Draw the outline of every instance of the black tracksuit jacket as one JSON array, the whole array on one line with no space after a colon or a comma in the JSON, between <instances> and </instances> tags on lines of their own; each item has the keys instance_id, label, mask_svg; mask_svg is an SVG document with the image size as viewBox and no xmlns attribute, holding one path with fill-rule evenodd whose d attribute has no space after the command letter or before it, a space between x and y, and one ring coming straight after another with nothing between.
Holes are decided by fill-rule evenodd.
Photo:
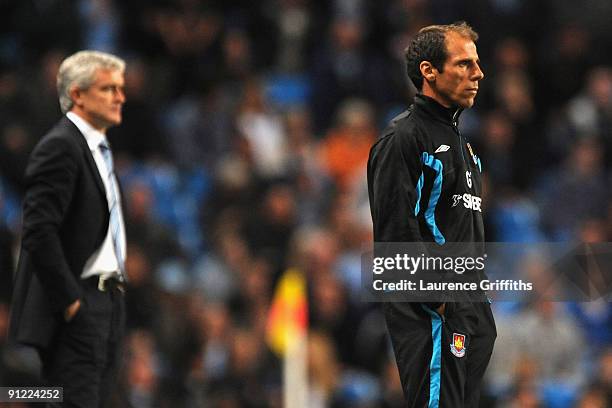
<instances>
[{"instance_id":1,"label":"black tracksuit jacket","mask_svg":"<svg viewBox=\"0 0 612 408\"><path fill-rule=\"evenodd\" d=\"M417 95L414 103L408 110L397 116L372 148L370 153L367 176L375 242L435 242L440 245L450 242L484 242L484 233L481 199L482 195L481 168L480 160L464 137L457 130L457 121L461 110L445 108L429 97Z\"/></svg>"}]
</instances>

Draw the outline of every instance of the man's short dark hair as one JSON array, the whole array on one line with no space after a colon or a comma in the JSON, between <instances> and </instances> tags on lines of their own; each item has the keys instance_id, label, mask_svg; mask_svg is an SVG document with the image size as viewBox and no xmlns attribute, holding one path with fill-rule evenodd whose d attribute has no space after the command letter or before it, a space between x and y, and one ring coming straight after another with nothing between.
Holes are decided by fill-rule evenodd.
<instances>
[{"instance_id":1,"label":"man's short dark hair","mask_svg":"<svg viewBox=\"0 0 612 408\"><path fill-rule=\"evenodd\" d=\"M441 72L448 56L445 41L447 33L452 32L476 42L478 38L478 34L465 22L459 22L447 25L433 25L422 28L417 34L405 51L406 65L408 75L417 89L422 90L424 77L422 77L419 66L422 61L429 61L437 69Z\"/></svg>"}]
</instances>

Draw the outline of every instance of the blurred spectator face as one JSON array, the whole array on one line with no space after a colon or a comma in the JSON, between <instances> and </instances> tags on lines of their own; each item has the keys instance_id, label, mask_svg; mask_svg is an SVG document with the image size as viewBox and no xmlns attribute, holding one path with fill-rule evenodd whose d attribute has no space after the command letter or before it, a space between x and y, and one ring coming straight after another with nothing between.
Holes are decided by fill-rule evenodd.
<instances>
[{"instance_id":1,"label":"blurred spectator face","mask_svg":"<svg viewBox=\"0 0 612 408\"><path fill-rule=\"evenodd\" d=\"M266 195L264 208L265 214L269 219L279 224L289 224L293 219L295 211L295 196L292 190L287 186L277 186L270 189Z\"/></svg>"},{"instance_id":2,"label":"blurred spectator face","mask_svg":"<svg viewBox=\"0 0 612 408\"><path fill-rule=\"evenodd\" d=\"M333 178L340 190L345 190L349 189L355 178L362 173L368 158L368 154L372 143L374 142L376 133L374 127L374 114L371 105L366 101L359 99L347 99L342 104L337 113L336 126L329 134L326 139L321 145L319 151L323 167L327 169L329 175Z\"/></svg>"},{"instance_id":3,"label":"blurred spectator face","mask_svg":"<svg viewBox=\"0 0 612 408\"><path fill-rule=\"evenodd\" d=\"M129 279L130 286L139 286L146 282L150 276L151 268L149 263L142 249L139 245L130 245L127 253L128 255L126 261L126 269Z\"/></svg>"},{"instance_id":4,"label":"blurred spectator face","mask_svg":"<svg viewBox=\"0 0 612 408\"><path fill-rule=\"evenodd\" d=\"M150 392L154 390L156 382L156 376L154 372L151 356L143 353L134 356L130 359L128 371L128 381L131 388L135 388L139 390L146 390Z\"/></svg>"},{"instance_id":5,"label":"blurred spectator face","mask_svg":"<svg viewBox=\"0 0 612 408\"><path fill-rule=\"evenodd\" d=\"M516 72L506 72L500 77L498 85L498 95L500 104L513 118L520 119L528 118L532 114L533 108L533 103L529 83L524 73Z\"/></svg>"},{"instance_id":6,"label":"blurred spectator face","mask_svg":"<svg viewBox=\"0 0 612 408\"><path fill-rule=\"evenodd\" d=\"M599 380L605 385L612 390L612 349L609 349L601 356L600 363Z\"/></svg>"},{"instance_id":7,"label":"blurred spectator face","mask_svg":"<svg viewBox=\"0 0 612 408\"><path fill-rule=\"evenodd\" d=\"M579 229L579 233L580 241L587 243L597 243L606 241L606 226L604 220L594 219L590 219L583 222Z\"/></svg>"},{"instance_id":8,"label":"blurred spectator face","mask_svg":"<svg viewBox=\"0 0 612 408\"><path fill-rule=\"evenodd\" d=\"M339 377L339 365L336 357L337 353L334 349L333 343L329 337L323 333L319 332L313 332L308 337L308 369L311 381L317 386L322 388L326 394L331 393L337 384Z\"/></svg>"},{"instance_id":9,"label":"blurred spectator face","mask_svg":"<svg viewBox=\"0 0 612 408\"><path fill-rule=\"evenodd\" d=\"M152 22L153 29L160 35L169 52L176 55L182 55L201 52L205 51L210 44L216 39L220 31L221 25L220 19L213 13L202 12L199 0L181 0L178 5L178 9L170 9L158 12Z\"/></svg>"},{"instance_id":10,"label":"blurred spectator face","mask_svg":"<svg viewBox=\"0 0 612 408\"><path fill-rule=\"evenodd\" d=\"M310 275L317 276L328 272L336 261L338 253L338 238L328 230L307 230L298 232L295 237L296 255L298 259L297 264Z\"/></svg>"},{"instance_id":11,"label":"blurred spectator face","mask_svg":"<svg viewBox=\"0 0 612 408\"><path fill-rule=\"evenodd\" d=\"M521 268L523 271L523 275L525 280L533 283L534 287L534 291L533 295L535 299L543 297L549 299L553 298L556 292L554 272L548 266L551 262L545 255L539 254L534 254L532 255L528 255L523 261ZM548 307L554 307L554 303L548 302L539 302L542 303L546 303L540 311L546 315L546 311Z\"/></svg>"},{"instance_id":12,"label":"blurred spectator face","mask_svg":"<svg viewBox=\"0 0 612 408\"><path fill-rule=\"evenodd\" d=\"M362 38L363 32L361 24L354 19L344 18L339 18L333 23L332 32L333 39L336 46L339 51L343 51L352 50L359 47Z\"/></svg>"},{"instance_id":13,"label":"blurred spectator face","mask_svg":"<svg viewBox=\"0 0 612 408\"><path fill-rule=\"evenodd\" d=\"M232 354L233 368L235 373L244 373L242 374L254 373L258 366L263 353L262 341L255 336L251 331L245 330L237 330L233 335Z\"/></svg>"},{"instance_id":14,"label":"blurred spectator face","mask_svg":"<svg viewBox=\"0 0 612 408\"><path fill-rule=\"evenodd\" d=\"M444 64L442 72L438 71L434 66L432 69L432 79L428 79L430 74L424 76L428 83L438 97L438 102L447 107L456 106L466 108L472 107L478 90L480 80L485 76L479 66L479 59L475 43L470 39L450 31L446 36L445 43L447 51L447 58Z\"/></svg>"},{"instance_id":15,"label":"blurred spectator face","mask_svg":"<svg viewBox=\"0 0 612 408\"><path fill-rule=\"evenodd\" d=\"M4 343L7 337L8 329L8 307L5 303L0 303L0 344Z\"/></svg>"},{"instance_id":16,"label":"blurred spectator face","mask_svg":"<svg viewBox=\"0 0 612 408\"><path fill-rule=\"evenodd\" d=\"M216 175L219 181L219 183L225 191L232 192L238 192L247 188L250 179L249 168L247 162L236 156L232 156L228 155L227 157L220 158L217 168Z\"/></svg>"},{"instance_id":17,"label":"blurred spectator face","mask_svg":"<svg viewBox=\"0 0 612 408\"><path fill-rule=\"evenodd\" d=\"M133 61L130 61L126 67L125 78L125 89L126 95L128 95L130 99L142 97L145 90L146 90L147 76L146 68L142 61L137 60Z\"/></svg>"},{"instance_id":18,"label":"blurred spectator face","mask_svg":"<svg viewBox=\"0 0 612 408\"><path fill-rule=\"evenodd\" d=\"M515 380L516 384L519 389L527 389L534 384L536 379L538 376L538 367L537 363L527 356L522 356L515 362Z\"/></svg>"},{"instance_id":19,"label":"blurred spectator face","mask_svg":"<svg viewBox=\"0 0 612 408\"><path fill-rule=\"evenodd\" d=\"M58 50L53 50L45 54L43 58L42 67L42 74L44 83L49 90L56 92L56 88L57 74L59 70L61 63L65 57L64 53Z\"/></svg>"},{"instance_id":20,"label":"blurred spectator face","mask_svg":"<svg viewBox=\"0 0 612 408\"><path fill-rule=\"evenodd\" d=\"M558 34L558 49L561 55L567 59L577 57L589 52L589 48L590 39L587 30L581 27L574 25L571 25L562 27Z\"/></svg>"},{"instance_id":21,"label":"blurred spectator face","mask_svg":"<svg viewBox=\"0 0 612 408\"><path fill-rule=\"evenodd\" d=\"M556 305L554 302L548 301L542 301L537 303L536 308L537 311L543 319L547 320L551 320L554 319L556 309Z\"/></svg>"},{"instance_id":22,"label":"blurred spectator face","mask_svg":"<svg viewBox=\"0 0 612 408\"><path fill-rule=\"evenodd\" d=\"M0 74L0 101L5 101L10 99L16 95L18 88L18 82L15 73L11 72L4 72Z\"/></svg>"},{"instance_id":23,"label":"blurred spectator face","mask_svg":"<svg viewBox=\"0 0 612 408\"><path fill-rule=\"evenodd\" d=\"M321 241L312 244L311 250L312 260L317 269L322 270L329 270L335 262L337 257L338 245L337 237L331 234L327 235L324 234Z\"/></svg>"},{"instance_id":24,"label":"blurred spectator face","mask_svg":"<svg viewBox=\"0 0 612 408\"><path fill-rule=\"evenodd\" d=\"M154 390L157 379L154 367L154 348L152 336L149 332L139 330L131 333L128 337L126 343L129 350L130 357L127 370L128 380L130 387L151 392Z\"/></svg>"},{"instance_id":25,"label":"blurred spectator face","mask_svg":"<svg viewBox=\"0 0 612 408\"><path fill-rule=\"evenodd\" d=\"M590 72L588 83L588 91L591 96L597 105L598 106L603 109L612 109L612 71L607 68L597 68Z\"/></svg>"},{"instance_id":26,"label":"blurred spectator face","mask_svg":"<svg viewBox=\"0 0 612 408\"><path fill-rule=\"evenodd\" d=\"M364 136L369 138L374 131L374 114L371 107L366 101L358 100L349 100L341 106L338 116L339 122L343 132L352 138L359 139L363 138Z\"/></svg>"},{"instance_id":27,"label":"blurred spectator face","mask_svg":"<svg viewBox=\"0 0 612 408\"><path fill-rule=\"evenodd\" d=\"M247 245L243 238L238 234L231 232L224 232L220 238L220 252L223 259L230 268L236 271L242 270L250 261L250 257Z\"/></svg>"},{"instance_id":28,"label":"blurred spectator face","mask_svg":"<svg viewBox=\"0 0 612 408\"><path fill-rule=\"evenodd\" d=\"M576 408L605 408L610 406L606 402L606 398L604 394L601 390L590 390L581 398L579 402L576 406Z\"/></svg>"},{"instance_id":29,"label":"blurred spectator face","mask_svg":"<svg viewBox=\"0 0 612 408\"><path fill-rule=\"evenodd\" d=\"M226 307L220 304L206 304L202 311L202 331L206 338L211 339L220 340L224 338L227 331L230 326L229 314Z\"/></svg>"},{"instance_id":30,"label":"blurred spectator face","mask_svg":"<svg viewBox=\"0 0 612 408\"><path fill-rule=\"evenodd\" d=\"M290 140L293 148L309 141L311 137L311 125L309 112L305 109L293 109L288 112L286 118L286 129L287 135Z\"/></svg>"},{"instance_id":31,"label":"blurred spectator face","mask_svg":"<svg viewBox=\"0 0 612 408\"><path fill-rule=\"evenodd\" d=\"M344 295L345 289L334 276L329 273L320 276L314 280L314 287L313 292L315 313L324 321L332 324L342 318L346 305L346 300Z\"/></svg>"},{"instance_id":32,"label":"blurred spectator face","mask_svg":"<svg viewBox=\"0 0 612 408\"><path fill-rule=\"evenodd\" d=\"M570 164L576 173L581 176L588 176L597 172L601 166L602 152L598 142L591 139L583 139L574 146L570 159Z\"/></svg>"},{"instance_id":33,"label":"blurred spectator face","mask_svg":"<svg viewBox=\"0 0 612 408\"><path fill-rule=\"evenodd\" d=\"M4 130L2 134L2 147L13 154L26 154L25 150L29 147L29 143L30 137L26 129L22 125L18 124L12 124L7 126Z\"/></svg>"},{"instance_id":34,"label":"blurred spectator face","mask_svg":"<svg viewBox=\"0 0 612 408\"><path fill-rule=\"evenodd\" d=\"M147 220L151 212L153 196L153 194L150 187L143 183L134 183L128 192L129 196L129 205L128 209L130 218L137 220Z\"/></svg>"},{"instance_id":35,"label":"blurred spectator face","mask_svg":"<svg viewBox=\"0 0 612 408\"><path fill-rule=\"evenodd\" d=\"M266 105L265 98L262 86L260 82L254 79L247 82L243 90L242 98L241 103L241 112L262 112L266 111Z\"/></svg>"},{"instance_id":36,"label":"blurred spectator face","mask_svg":"<svg viewBox=\"0 0 612 408\"><path fill-rule=\"evenodd\" d=\"M362 227L359 223L358 213L352 196L346 192L338 195L330 211L329 224L339 238L340 244L343 248L359 248L364 241L364 237Z\"/></svg>"},{"instance_id":37,"label":"blurred spectator face","mask_svg":"<svg viewBox=\"0 0 612 408\"><path fill-rule=\"evenodd\" d=\"M239 60L243 58L246 53L248 53L248 40L243 32L239 30L231 30L227 35L224 44L224 48L226 56L229 60Z\"/></svg>"},{"instance_id":38,"label":"blurred spectator face","mask_svg":"<svg viewBox=\"0 0 612 408\"><path fill-rule=\"evenodd\" d=\"M506 116L500 113L491 113L486 118L484 127L485 131L484 135L488 146L494 150L507 150L514 142L514 131L512 127L512 124Z\"/></svg>"},{"instance_id":39,"label":"blurred spectator face","mask_svg":"<svg viewBox=\"0 0 612 408\"><path fill-rule=\"evenodd\" d=\"M512 400L510 407L515 408L536 408L540 407L539 399L537 393L533 387L524 387L519 389Z\"/></svg>"},{"instance_id":40,"label":"blurred spectator face","mask_svg":"<svg viewBox=\"0 0 612 408\"><path fill-rule=\"evenodd\" d=\"M242 285L242 292L246 297L248 299L252 301L267 299L270 293L270 285L271 267L268 261L263 258L259 258L252 261L252 267L245 271L241 281Z\"/></svg>"},{"instance_id":41,"label":"blurred spectator face","mask_svg":"<svg viewBox=\"0 0 612 408\"><path fill-rule=\"evenodd\" d=\"M528 55L524 44L516 38L507 38L501 42L496 51L496 55L499 66L502 69L515 69L520 70L525 69L528 61Z\"/></svg>"},{"instance_id":42,"label":"blurred spectator face","mask_svg":"<svg viewBox=\"0 0 612 408\"><path fill-rule=\"evenodd\" d=\"M246 318L243 322L248 322L251 327L252 331L259 334L265 331L269 306L269 301L271 296L272 268L269 262L264 257L255 258L249 262L250 267L246 268L240 272L238 279L240 287L240 297L245 305Z\"/></svg>"},{"instance_id":43,"label":"blurred spectator face","mask_svg":"<svg viewBox=\"0 0 612 408\"><path fill-rule=\"evenodd\" d=\"M250 57L250 45L249 40L243 31L234 29L227 33L223 42L223 48L225 61L227 68L233 72L238 73L242 72L247 73L248 72Z\"/></svg>"}]
</instances>

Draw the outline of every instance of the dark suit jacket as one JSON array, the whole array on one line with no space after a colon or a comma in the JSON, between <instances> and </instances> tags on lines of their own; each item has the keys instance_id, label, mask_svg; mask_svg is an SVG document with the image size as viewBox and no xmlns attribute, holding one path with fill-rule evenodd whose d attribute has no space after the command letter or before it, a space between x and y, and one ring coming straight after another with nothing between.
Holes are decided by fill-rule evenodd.
<instances>
[{"instance_id":1,"label":"dark suit jacket","mask_svg":"<svg viewBox=\"0 0 612 408\"><path fill-rule=\"evenodd\" d=\"M47 348L62 321L64 309L81 296L81 283L80 276L87 260L101 245L108 229L109 213L104 186L86 140L75 125L64 116L54 128L43 137L34 149L30 157L25 175L26 191L23 208L23 231L20 255L15 277L10 322L9 338L19 343Z\"/></svg>"}]
</instances>

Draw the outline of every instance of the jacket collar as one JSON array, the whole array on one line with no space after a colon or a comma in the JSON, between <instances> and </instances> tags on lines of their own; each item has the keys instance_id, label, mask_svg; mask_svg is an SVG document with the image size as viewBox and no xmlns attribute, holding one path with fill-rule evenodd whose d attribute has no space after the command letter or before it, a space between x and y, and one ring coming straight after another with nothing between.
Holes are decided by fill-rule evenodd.
<instances>
[{"instance_id":1,"label":"jacket collar","mask_svg":"<svg viewBox=\"0 0 612 408\"><path fill-rule=\"evenodd\" d=\"M433 99L422 94L416 94L414 103L416 108L425 112L436 120L440 121L447 124L457 126L459 117L464 108L446 108Z\"/></svg>"},{"instance_id":2,"label":"jacket collar","mask_svg":"<svg viewBox=\"0 0 612 408\"><path fill-rule=\"evenodd\" d=\"M69 117L65 116L60 120L59 125L65 127L70 130L83 150L84 155L96 183L103 199L106 200L106 190L96 163L93 157L93 152L88 142L77 126Z\"/></svg>"},{"instance_id":3,"label":"jacket collar","mask_svg":"<svg viewBox=\"0 0 612 408\"><path fill-rule=\"evenodd\" d=\"M104 142L108 143L105 135L101 132L92 127L87 121L78 115L71 111L66 113L66 117L77 127L87 142L89 147L92 152L98 149L101 143Z\"/></svg>"}]
</instances>

